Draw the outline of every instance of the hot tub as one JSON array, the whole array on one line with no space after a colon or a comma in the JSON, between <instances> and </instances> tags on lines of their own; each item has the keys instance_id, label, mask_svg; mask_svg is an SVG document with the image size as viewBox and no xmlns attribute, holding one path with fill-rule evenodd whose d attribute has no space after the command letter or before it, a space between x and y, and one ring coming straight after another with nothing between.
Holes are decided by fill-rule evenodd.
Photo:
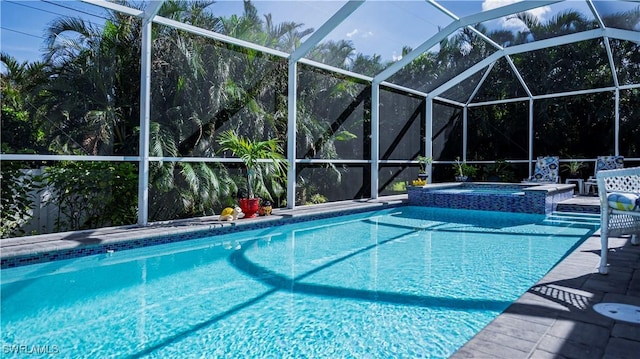
<instances>
[{"instance_id":1,"label":"hot tub","mask_svg":"<svg viewBox=\"0 0 640 359\"><path fill-rule=\"evenodd\" d=\"M572 198L574 186L565 184L529 185L509 183L478 183L463 182L455 183L430 184L425 186L408 186L408 199L410 205L463 209L542 214L549 214L555 210L558 202Z\"/></svg>"}]
</instances>

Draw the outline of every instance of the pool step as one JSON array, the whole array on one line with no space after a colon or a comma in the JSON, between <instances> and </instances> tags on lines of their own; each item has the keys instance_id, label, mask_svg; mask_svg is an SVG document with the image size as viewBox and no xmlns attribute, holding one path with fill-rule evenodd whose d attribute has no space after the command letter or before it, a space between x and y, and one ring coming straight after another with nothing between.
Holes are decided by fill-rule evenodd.
<instances>
[{"instance_id":1,"label":"pool step","mask_svg":"<svg viewBox=\"0 0 640 359\"><path fill-rule=\"evenodd\" d=\"M600 203L598 197L590 196L573 196L575 197L559 202L556 207L556 211L561 212L584 213L600 214Z\"/></svg>"},{"instance_id":2,"label":"pool step","mask_svg":"<svg viewBox=\"0 0 640 359\"><path fill-rule=\"evenodd\" d=\"M599 214L579 212L562 212L556 211L547 216L544 222L553 223L558 223L581 224L600 225L600 216Z\"/></svg>"}]
</instances>

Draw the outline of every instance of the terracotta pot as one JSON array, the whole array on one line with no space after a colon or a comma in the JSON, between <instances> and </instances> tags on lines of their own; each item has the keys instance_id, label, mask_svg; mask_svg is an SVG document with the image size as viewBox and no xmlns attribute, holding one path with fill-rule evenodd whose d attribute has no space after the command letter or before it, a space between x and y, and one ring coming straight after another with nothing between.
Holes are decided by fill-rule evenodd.
<instances>
[{"instance_id":1,"label":"terracotta pot","mask_svg":"<svg viewBox=\"0 0 640 359\"><path fill-rule=\"evenodd\" d=\"M256 215L256 213L259 209L260 198L242 198L240 199L239 200L239 204L241 209L245 215L244 218L254 218Z\"/></svg>"}]
</instances>

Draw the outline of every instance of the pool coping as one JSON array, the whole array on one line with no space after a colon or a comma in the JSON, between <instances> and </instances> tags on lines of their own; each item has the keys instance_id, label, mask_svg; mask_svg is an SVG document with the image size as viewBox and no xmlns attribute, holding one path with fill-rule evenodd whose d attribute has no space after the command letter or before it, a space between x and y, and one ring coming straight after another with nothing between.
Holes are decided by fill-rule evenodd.
<instances>
[{"instance_id":1,"label":"pool coping","mask_svg":"<svg viewBox=\"0 0 640 359\"><path fill-rule=\"evenodd\" d=\"M522 191L528 191L535 192L540 191L551 192L555 192L563 190L573 189L576 187L572 184L563 184L559 183L543 184L517 183L491 182L446 182L442 183L429 184L422 186L415 186L409 185L406 187L423 188L430 190L434 190L446 188L453 188L462 186L466 183L475 185L492 186L490 185L499 186L503 186L522 187Z\"/></svg>"}]
</instances>

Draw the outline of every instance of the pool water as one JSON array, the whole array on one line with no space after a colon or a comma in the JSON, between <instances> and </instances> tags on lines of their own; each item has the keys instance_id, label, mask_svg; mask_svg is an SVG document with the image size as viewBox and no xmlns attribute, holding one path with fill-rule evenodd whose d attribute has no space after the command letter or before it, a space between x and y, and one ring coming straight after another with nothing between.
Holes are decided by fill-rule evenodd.
<instances>
[{"instance_id":1,"label":"pool water","mask_svg":"<svg viewBox=\"0 0 640 359\"><path fill-rule=\"evenodd\" d=\"M598 224L557 222L540 215L414 207L408 206L200 239L69 260L32 265L2 270L1 319L4 356L23 357L28 350L48 350L64 357L130 357L331 358L448 357L548 272L561 258L596 230Z\"/></svg>"},{"instance_id":2,"label":"pool water","mask_svg":"<svg viewBox=\"0 0 640 359\"><path fill-rule=\"evenodd\" d=\"M465 194L479 194L502 195L525 195L521 188L459 188L444 188L442 189L433 190L430 192L437 193Z\"/></svg>"}]
</instances>

